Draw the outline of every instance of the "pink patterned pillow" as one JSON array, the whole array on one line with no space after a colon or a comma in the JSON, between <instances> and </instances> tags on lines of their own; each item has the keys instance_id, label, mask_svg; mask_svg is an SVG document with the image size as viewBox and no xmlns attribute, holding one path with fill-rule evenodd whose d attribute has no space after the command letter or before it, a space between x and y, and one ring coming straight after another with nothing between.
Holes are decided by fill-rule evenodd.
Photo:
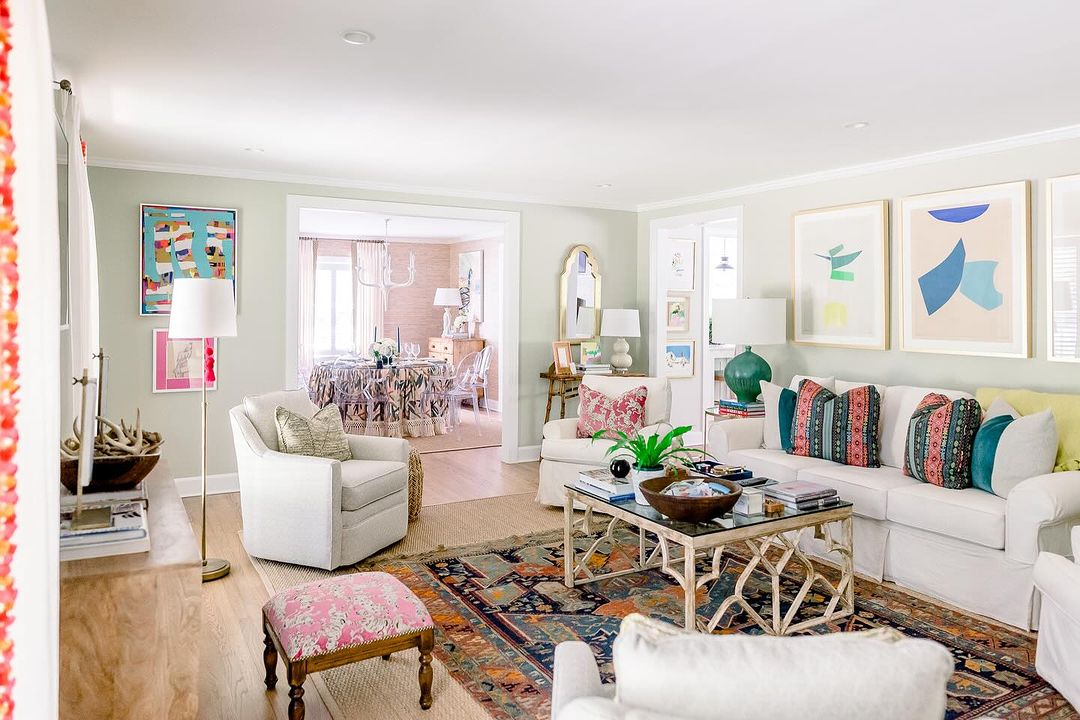
<instances>
[{"instance_id":1,"label":"pink patterned pillow","mask_svg":"<svg viewBox=\"0 0 1080 720\"><path fill-rule=\"evenodd\" d=\"M613 398L582 384L579 388L580 405L577 432L577 438L591 438L596 432L605 431L612 437L619 431L632 435L645 426L645 407L648 391L644 385Z\"/></svg>"}]
</instances>

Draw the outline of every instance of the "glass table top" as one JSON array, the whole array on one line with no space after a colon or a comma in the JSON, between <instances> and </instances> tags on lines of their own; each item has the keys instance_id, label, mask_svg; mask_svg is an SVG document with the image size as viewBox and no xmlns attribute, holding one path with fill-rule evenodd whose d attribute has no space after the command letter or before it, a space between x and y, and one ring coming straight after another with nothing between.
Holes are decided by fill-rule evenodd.
<instances>
[{"instance_id":1,"label":"glass table top","mask_svg":"<svg viewBox=\"0 0 1080 720\"><path fill-rule=\"evenodd\" d=\"M746 515L731 513L704 523L694 523L671 520L656 510L650 505L640 505L632 498L612 502L606 498L602 492L582 483L575 481L563 484L567 489L571 489L598 502L597 510L603 511L602 505L608 505L664 526L688 536L696 537L741 527L763 525L781 520L812 515L853 506L852 502L842 501L829 507L801 510L786 507L782 512L757 515Z\"/></svg>"}]
</instances>

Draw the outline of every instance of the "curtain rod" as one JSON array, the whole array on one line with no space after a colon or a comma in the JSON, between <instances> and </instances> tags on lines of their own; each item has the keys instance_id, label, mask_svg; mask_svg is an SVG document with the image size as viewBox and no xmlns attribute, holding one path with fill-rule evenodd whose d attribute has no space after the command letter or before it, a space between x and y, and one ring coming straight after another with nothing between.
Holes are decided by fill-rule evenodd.
<instances>
[{"instance_id":1,"label":"curtain rod","mask_svg":"<svg viewBox=\"0 0 1080 720\"><path fill-rule=\"evenodd\" d=\"M349 237L331 237L308 234L299 234L300 239L321 240L359 243L386 244L389 242L381 238Z\"/></svg>"},{"instance_id":2,"label":"curtain rod","mask_svg":"<svg viewBox=\"0 0 1080 720\"><path fill-rule=\"evenodd\" d=\"M52 80L52 84L58 87L59 90L72 94L72 87L71 82L67 79L62 79L58 81L56 80Z\"/></svg>"}]
</instances>

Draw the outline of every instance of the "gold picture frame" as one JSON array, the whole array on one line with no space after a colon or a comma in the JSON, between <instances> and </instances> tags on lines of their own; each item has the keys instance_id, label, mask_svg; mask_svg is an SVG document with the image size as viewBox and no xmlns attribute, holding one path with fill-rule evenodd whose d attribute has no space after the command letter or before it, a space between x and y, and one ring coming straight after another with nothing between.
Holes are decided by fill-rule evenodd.
<instances>
[{"instance_id":1,"label":"gold picture frame","mask_svg":"<svg viewBox=\"0 0 1080 720\"><path fill-rule=\"evenodd\" d=\"M574 363L570 341L562 341L553 341L552 346L554 365L554 370L557 375L574 375Z\"/></svg>"},{"instance_id":2,"label":"gold picture frame","mask_svg":"<svg viewBox=\"0 0 1080 720\"><path fill-rule=\"evenodd\" d=\"M669 295L666 300L666 331L670 334L688 334L690 330L690 313L691 297L683 295Z\"/></svg>"}]
</instances>

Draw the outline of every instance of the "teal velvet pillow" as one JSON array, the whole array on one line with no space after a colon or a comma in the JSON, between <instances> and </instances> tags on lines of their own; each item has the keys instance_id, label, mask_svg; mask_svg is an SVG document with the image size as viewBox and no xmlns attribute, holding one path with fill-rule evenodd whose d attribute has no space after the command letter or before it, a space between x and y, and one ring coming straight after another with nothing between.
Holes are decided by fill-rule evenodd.
<instances>
[{"instance_id":1,"label":"teal velvet pillow","mask_svg":"<svg viewBox=\"0 0 1080 720\"><path fill-rule=\"evenodd\" d=\"M788 388L784 388L781 392L778 401L778 417L781 446L784 451L790 453L793 447L792 438L792 424L796 406L797 396L796 392Z\"/></svg>"},{"instance_id":2,"label":"teal velvet pillow","mask_svg":"<svg viewBox=\"0 0 1080 720\"><path fill-rule=\"evenodd\" d=\"M972 486L993 494L992 477L994 466L994 461L1001 437L1007 427L1014 422L1014 418L1008 415L1001 415L987 419L982 424L976 434L972 454Z\"/></svg>"}]
</instances>

